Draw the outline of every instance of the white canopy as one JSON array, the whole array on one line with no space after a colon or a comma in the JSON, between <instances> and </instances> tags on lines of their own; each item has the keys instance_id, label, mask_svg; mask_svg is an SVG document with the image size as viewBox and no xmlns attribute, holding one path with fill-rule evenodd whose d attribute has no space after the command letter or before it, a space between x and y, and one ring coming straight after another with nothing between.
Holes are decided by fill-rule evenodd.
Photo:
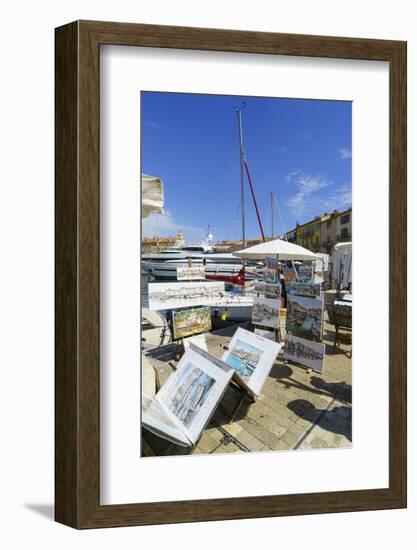
<instances>
[{"instance_id":1,"label":"white canopy","mask_svg":"<svg viewBox=\"0 0 417 550\"><path fill-rule=\"evenodd\" d=\"M236 256L246 259L263 259L269 256L285 261L296 260L314 260L319 258L317 255L305 248L295 244L279 239L269 241L232 253Z\"/></svg>"},{"instance_id":2,"label":"white canopy","mask_svg":"<svg viewBox=\"0 0 417 550\"><path fill-rule=\"evenodd\" d=\"M164 213L163 209L164 199L164 186L163 182L160 178L142 173L142 200L141 207L142 217L146 218L151 212Z\"/></svg>"}]
</instances>

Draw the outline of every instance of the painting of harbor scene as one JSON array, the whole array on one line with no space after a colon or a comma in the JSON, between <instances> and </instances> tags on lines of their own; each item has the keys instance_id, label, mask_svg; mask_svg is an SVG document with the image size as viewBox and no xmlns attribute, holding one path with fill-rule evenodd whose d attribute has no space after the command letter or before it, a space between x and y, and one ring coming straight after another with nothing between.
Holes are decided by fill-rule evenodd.
<instances>
[{"instance_id":1,"label":"painting of harbor scene","mask_svg":"<svg viewBox=\"0 0 417 550\"><path fill-rule=\"evenodd\" d=\"M183 369L179 379L174 387L171 394L166 397L166 404L170 410L186 428L190 429L194 421L206 400L215 383L215 379L190 362Z\"/></svg>"},{"instance_id":2,"label":"painting of harbor scene","mask_svg":"<svg viewBox=\"0 0 417 550\"><path fill-rule=\"evenodd\" d=\"M266 298L257 296L253 298L252 321L255 325L256 324L273 328L279 328L279 318L280 302L275 299Z\"/></svg>"},{"instance_id":3,"label":"painting of harbor scene","mask_svg":"<svg viewBox=\"0 0 417 550\"><path fill-rule=\"evenodd\" d=\"M164 283L148 283L149 303L149 310L163 310L172 309L196 305L208 305L220 300L224 293L225 287L223 282L200 281L202 282L186 282Z\"/></svg>"},{"instance_id":4,"label":"painting of harbor scene","mask_svg":"<svg viewBox=\"0 0 417 550\"><path fill-rule=\"evenodd\" d=\"M301 265L300 267L299 265L297 272L298 276L297 277L297 281L301 283L309 283L313 282L314 277L313 266L311 265Z\"/></svg>"},{"instance_id":5,"label":"painting of harbor scene","mask_svg":"<svg viewBox=\"0 0 417 550\"><path fill-rule=\"evenodd\" d=\"M322 333L323 300L319 298L310 298L292 295L288 297L287 310L286 331L291 334L314 341L320 341Z\"/></svg>"},{"instance_id":6,"label":"painting of harbor scene","mask_svg":"<svg viewBox=\"0 0 417 550\"><path fill-rule=\"evenodd\" d=\"M270 283L276 283L280 281L279 271L280 267L277 259L275 258L266 257L265 260L264 278L265 282Z\"/></svg>"},{"instance_id":7,"label":"painting of harbor scene","mask_svg":"<svg viewBox=\"0 0 417 550\"><path fill-rule=\"evenodd\" d=\"M320 296L321 287L320 283L313 283L293 282L291 286L291 292L296 295L303 296L312 297L316 297Z\"/></svg>"},{"instance_id":8,"label":"painting of harbor scene","mask_svg":"<svg viewBox=\"0 0 417 550\"><path fill-rule=\"evenodd\" d=\"M319 372L323 372L325 351L325 345L317 342L315 342L287 334L284 349L284 359L295 362Z\"/></svg>"},{"instance_id":9,"label":"painting of harbor scene","mask_svg":"<svg viewBox=\"0 0 417 550\"><path fill-rule=\"evenodd\" d=\"M243 380L248 380L254 372L263 354L263 350L239 339L238 339L232 349L231 349L226 361L239 375Z\"/></svg>"},{"instance_id":10,"label":"painting of harbor scene","mask_svg":"<svg viewBox=\"0 0 417 550\"><path fill-rule=\"evenodd\" d=\"M254 284L254 291L259 294L261 294L268 298L279 298L281 294L281 284L272 284L265 282L259 282Z\"/></svg>"},{"instance_id":11,"label":"painting of harbor scene","mask_svg":"<svg viewBox=\"0 0 417 550\"><path fill-rule=\"evenodd\" d=\"M196 308L184 310L173 311L172 318L174 339L182 338L211 330L212 325L210 307L199 307L201 308Z\"/></svg>"}]
</instances>

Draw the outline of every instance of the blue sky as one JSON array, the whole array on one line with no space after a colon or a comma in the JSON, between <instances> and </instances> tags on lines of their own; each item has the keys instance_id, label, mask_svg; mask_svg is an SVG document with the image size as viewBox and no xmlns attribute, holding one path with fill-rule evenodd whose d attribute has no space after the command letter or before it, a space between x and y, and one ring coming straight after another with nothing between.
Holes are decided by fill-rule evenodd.
<instances>
[{"instance_id":1,"label":"blue sky","mask_svg":"<svg viewBox=\"0 0 417 550\"><path fill-rule=\"evenodd\" d=\"M181 228L188 243L198 243L203 238L209 225L215 241L241 238L240 172L237 116L234 109L244 101L243 120L244 147L265 233L271 235L270 192L275 193L286 231L293 229L297 221L302 224L317 215L337 209L342 210L351 206L351 102L270 98L141 92L142 118L142 172L161 177L165 185L165 215L152 214L143 223L143 236L176 235ZM248 183L245 178L246 238L261 236ZM275 235L284 231L276 208Z\"/></svg>"}]
</instances>

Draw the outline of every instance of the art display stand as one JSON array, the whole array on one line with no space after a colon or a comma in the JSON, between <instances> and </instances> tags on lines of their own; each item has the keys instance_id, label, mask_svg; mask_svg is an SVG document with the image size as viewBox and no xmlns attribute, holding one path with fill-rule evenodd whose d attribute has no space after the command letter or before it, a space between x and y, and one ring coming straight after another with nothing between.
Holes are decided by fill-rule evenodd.
<instances>
[{"instance_id":1,"label":"art display stand","mask_svg":"<svg viewBox=\"0 0 417 550\"><path fill-rule=\"evenodd\" d=\"M292 346L310 347L309 351L311 355L304 356L300 353L297 358L285 356L290 352L284 350L284 358L286 362L302 367L308 371L312 370L316 372L322 373L324 368L325 348L323 341L323 328L324 320L323 316L324 310L324 300L314 295L317 294L316 283L313 280L309 281L303 281L297 289L299 291L294 290L294 296L289 296L288 300L292 300L296 301L298 297L305 302L311 303L319 299L321 303L320 336L318 341L314 338L310 338L296 334L291 329L291 322L286 326L287 331L286 346L290 345L288 340L291 340ZM321 346L322 351L319 349L314 350L315 346ZM305 357L304 361L298 360L300 356ZM313 354L317 354L318 358L316 361Z\"/></svg>"},{"instance_id":2,"label":"art display stand","mask_svg":"<svg viewBox=\"0 0 417 550\"><path fill-rule=\"evenodd\" d=\"M319 371L315 371L312 367L308 367L308 366L302 364L290 359L286 359L283 361L285 365L292 365L301 368L307 372L308 373L315 372L319 374L320 374Z\"/></svg>"},{"instance_id":3,"label":"art display stand","mask_svg":"<svg viewBox=\"0 0 417 550\"><path fill-rule=\"evenodd\" d=\"M347 356L352 359L352 316L337 314L339 313L334 313L335 338L333 346L333 353L335 353L337 345L340 345L340 343L346 343L351 345L350 351Z\"/></svg>"},{"instance_id":4,"label":"art display stand","mask_svg":"<svg viewBox=\"0 0 417 550\"><path fill-rule=\"evenodd\" d=\"M279 321L279 327L277 333L277 337L279 342L281 342L285 341L285 332L286 318L287 312L286 308L280 308Z\"/></svg>"},{"instance_id":5,"label":"art display stand","mask_svg":"<svg viewBox=\"0 0 417 550\"><path fill-rule=\"evenodd\" d=\"M185 338L181 338L176 341L177 348L176 346L175 357L175 359L178 361L184 353L185 352L184 339Z\"/></svg>"}]
</instances>

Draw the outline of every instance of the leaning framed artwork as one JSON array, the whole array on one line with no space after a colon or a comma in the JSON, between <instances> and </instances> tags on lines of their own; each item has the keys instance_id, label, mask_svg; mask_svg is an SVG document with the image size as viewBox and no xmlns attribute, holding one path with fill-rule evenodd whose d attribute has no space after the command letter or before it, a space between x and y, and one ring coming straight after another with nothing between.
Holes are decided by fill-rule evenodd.
<instances>
[{"instance_id":1,"label":"leaning framed artwork","mask_svg":"<svg viewBox=\"0 0 417 550\"><path fill-rule=\"evenodd\" d=\"M56 29L56 218L55 521L79 529L401 508L406 505L406 42L88 21L77 21ZM380 274L377 281L371 275L377 261ZM273 262L274 283L267 276Z\"/></svg>"}]
</instances>

